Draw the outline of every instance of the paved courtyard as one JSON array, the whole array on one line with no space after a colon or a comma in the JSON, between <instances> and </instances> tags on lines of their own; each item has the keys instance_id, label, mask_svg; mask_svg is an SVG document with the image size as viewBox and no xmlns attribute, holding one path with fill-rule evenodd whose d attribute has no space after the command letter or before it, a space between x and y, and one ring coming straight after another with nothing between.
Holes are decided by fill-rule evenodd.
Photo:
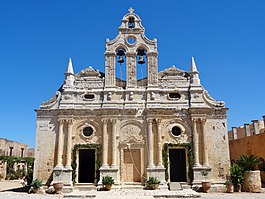
<instances>
[{"instance_id":1,"label":"paved courtyard","mask_svg":"<svg viewBox=\"0 0 265 199\"><path fill-rule=\"evenodd\" d=\"M157 190L153 191L149 190L123 190L101 191L78 191L68 194L55 195L45 194L30 194L23 192L17 192L22 186L21 181L0 181L0 199L58 199L62 198L69 199L83 198L94 199L152 199L157 198L155 199L170 198L181 198L186 197L193 198L197 198L200 196L201 199L265 199L265 192L261 193L234 193L230 194L226 193L197 193L190 190L176 191L177 192L169 191L161 191ZM179 197L173 197L173 195L177 195ZM164 197L166 193L167 197ZM195 195L197 197L191 197Z\"/></svg>"}]
</instances>

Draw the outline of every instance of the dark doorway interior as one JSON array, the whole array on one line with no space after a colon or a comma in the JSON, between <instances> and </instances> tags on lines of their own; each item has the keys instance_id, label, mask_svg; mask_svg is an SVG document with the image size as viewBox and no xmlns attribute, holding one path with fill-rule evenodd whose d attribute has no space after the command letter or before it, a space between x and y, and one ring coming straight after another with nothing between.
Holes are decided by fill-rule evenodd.
<instances>
[{"instance_id":1,"label":"dark doorway interior","mask_svg":"<svg viewBox=\"0 0 265 199\"><path fill-rule=\"evenodd\" d=\"M79 164L78 181L80 183L94 183L95 179L95 150L93 149L80 149L79 152Z\"/></svg>"},{"instance_id":2,"label":"dark doorway interior","mask_svg":"<svg viewBox=\"0 0 265 199\"><path fill-rule=\"evenodd\" d=\"M169 153L170 169L170 181L173 182L185 182L187 181L186 172L186 153L185 149L169 149Z\"/></svg>"}]
</instances>

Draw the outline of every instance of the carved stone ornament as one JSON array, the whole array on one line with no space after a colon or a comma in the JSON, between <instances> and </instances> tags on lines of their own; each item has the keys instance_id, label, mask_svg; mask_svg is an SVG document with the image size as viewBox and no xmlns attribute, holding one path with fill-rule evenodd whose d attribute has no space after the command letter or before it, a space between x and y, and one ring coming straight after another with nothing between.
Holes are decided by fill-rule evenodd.
<instances>
[{"instance_id":1,"label":"carved stone ornament","mask_svg":"<svg viewBox=\"0 0 265 199\"><path fill-rule=\"evenodd\" d=\"M122 134L121 132L120 137L122 143L127 143L131 142L144 143L144 140L142 135L141 134L141 129L140 127L133 124L128 124L124 126L123 126L121 130Z\"/></svg>"}]
</instances>

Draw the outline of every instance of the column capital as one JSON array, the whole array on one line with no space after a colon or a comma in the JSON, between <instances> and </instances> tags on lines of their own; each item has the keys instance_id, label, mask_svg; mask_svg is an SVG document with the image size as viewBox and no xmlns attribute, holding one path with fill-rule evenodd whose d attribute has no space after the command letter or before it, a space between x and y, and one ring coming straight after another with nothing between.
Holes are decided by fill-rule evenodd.
<instances>
[{"instance_id":1,"label":"column capital","mask_svg":"<svg viewBox=\"0 0 265 199\"><path fill-rule=\"evenodd\" d=\"M103 123L107 123L108 121L108 119L101 119L102 124Z\"/></svg>"},{"instance_id":2,"label":"column capital","mask_svg":"<svg viewBox=\"0 0 265 199\"><path fill-rule=\"evenodd\" d=\"M153 118L149 118L148 120L147 118L147 123L151 124L150 123L152 124L153 122Z\"/></svg>"},{"instance_id":3,"label":"column capital","mask_svg":"<svg viewBox=\"0 0 265 199\"><path fill-rule=\"evenodd\" d=\"M206 122L208 120L206 119L208 118L200 118L200 121L203 126Z\"/></svg>"},{"instance_id":4,"label":"column capital","mask_svg":"<svg viewBox=\"0 0 265 199\"><path fill-rule=\"evenodd\" d=\"M59 124L63 124L65 121L66 120L62 118L58 118L57 121Z\"/></svg>"},{"instance_id":5,"label":"column capital","mask_svg":"<svg viewBox=\"0 0 265 199\"><path fill-rule=\"evenodd\" d=\"M66 119L65 121L69 124L73 124L74 120L75 119L70 118L72 119Z\"/></svg>"},{"instance_id":6,"label":"column capital","mask_svg":"<svg viewBox=\"0 0 265 199\"><path fill-rule=\"evenodd\" d=\"M159 118L157 119L155 119L158 125L162 124L161 123L161 119Z\"/></svg>"},{"instance_id":7,"label":"column capital","mask_svg":"<svg viewBox=\"0 0 265 199\"><path fill-rule=\"evenodd\" d=\"M136 52L126 52L126 57L130 56L131 57L136 57L137 56Z\"/></svg>"},{"instance_id":8,"label":"column capital","mask_svg":"<svg viewBox=\"0 0 265 199\"><path fill-rule=\"evenodd\" d=\"M115 119L110 119L111 123L116 123L118 121Z\"/></svg>"}]
</instances>

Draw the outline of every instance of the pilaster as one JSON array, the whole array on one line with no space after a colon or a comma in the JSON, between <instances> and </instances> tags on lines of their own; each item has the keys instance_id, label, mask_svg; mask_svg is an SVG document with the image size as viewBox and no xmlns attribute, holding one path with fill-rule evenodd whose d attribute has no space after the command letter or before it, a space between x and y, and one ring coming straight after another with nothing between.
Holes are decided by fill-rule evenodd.
<instances>
[{"instance_id":1,"label":"pilaster","mask_svg":"<svg viewBox=\"0 0 265 199\"><path fill-rule=\"evenodd\" d=\"M126 87L135 87L137 86L136 71L136 53L134 52L127 52L126 55Z\"/></svg>"}]
</instances>

